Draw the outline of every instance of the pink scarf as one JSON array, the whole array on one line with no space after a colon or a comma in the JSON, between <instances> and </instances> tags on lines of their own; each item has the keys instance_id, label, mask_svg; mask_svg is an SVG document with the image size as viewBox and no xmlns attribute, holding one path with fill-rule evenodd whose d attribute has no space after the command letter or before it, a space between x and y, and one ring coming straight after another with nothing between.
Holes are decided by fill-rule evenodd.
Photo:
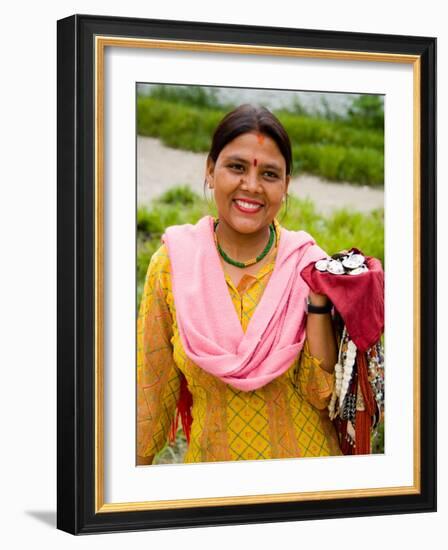
<instances>
[{"instance_id":1,"label":"pink scarf","mask_svg":"<svg viewBox=\"0 0 448 550\"><path fill-rule=\"evenodd\" d=\"M166 244L170 260L172 284L179 333L187 356L198 366L239 390L250 391L260 388L282 374L290 367L302 348L305 338L305 300L310 290L300 275L301 270L310 262L326 257L326 253L317 245L309 234L303 231L290 231L282 228L273 272L245 332L242 327L229 294L219 255L215 245L213 220L212 216L204 216L195 225L189 224L168 227L161 240Z\"/></svg>"}]
</instances>

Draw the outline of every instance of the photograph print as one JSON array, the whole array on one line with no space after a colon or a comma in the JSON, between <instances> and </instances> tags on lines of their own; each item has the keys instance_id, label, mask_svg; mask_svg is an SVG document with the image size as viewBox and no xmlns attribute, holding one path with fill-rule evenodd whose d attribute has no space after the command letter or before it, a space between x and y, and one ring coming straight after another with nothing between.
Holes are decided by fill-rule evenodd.
<instances>
[{"instance_id":1,"label":"photograph print","mask_svg":"<svg viewBox=\"0 0 448 550\"><path fill-rule=\"evenodd\" d=\"M136 84L137 144L136 343L137 347L136 466L289 458L305 458L384 453L385 409L384 304L384 96L378 95L142 83Z\"/></svg>"}]
</instances>

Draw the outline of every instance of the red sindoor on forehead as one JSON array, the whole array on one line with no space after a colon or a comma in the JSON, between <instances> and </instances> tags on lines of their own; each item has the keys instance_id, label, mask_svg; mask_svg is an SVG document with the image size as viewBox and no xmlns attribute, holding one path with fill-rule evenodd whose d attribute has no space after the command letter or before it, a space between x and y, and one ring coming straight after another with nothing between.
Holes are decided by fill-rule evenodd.
<instances>
[{"instance_id":1,"label":"red sindoor on forehead","mask_svg":"<svg viewBox=\"0 0 448 550\"><path fill-rule=\"evenodd\" d=\"M257 133L257 139L260 144L263 144L265 137L265 135L261 133ZM255 168L257 165L257 160L255 157L253 162L254 166Z\"/></svg>"}]
</instances>

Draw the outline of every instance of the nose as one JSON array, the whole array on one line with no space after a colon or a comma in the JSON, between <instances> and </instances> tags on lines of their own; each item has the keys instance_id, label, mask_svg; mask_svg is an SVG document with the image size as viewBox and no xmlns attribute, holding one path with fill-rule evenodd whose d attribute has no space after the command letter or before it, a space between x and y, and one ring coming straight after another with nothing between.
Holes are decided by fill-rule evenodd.
<instances>
[{"instance_id":1,"label":"nose","mask_svg":"<svg viewBox=\"0 0 448 550\"><path fill-rule=\"evenodd\" d=\"M262 188L258 178L257 170L252 166L248 171L243 177L241 187L246 190L252 193L261 192Z\"/></svg>"}]
</instances>

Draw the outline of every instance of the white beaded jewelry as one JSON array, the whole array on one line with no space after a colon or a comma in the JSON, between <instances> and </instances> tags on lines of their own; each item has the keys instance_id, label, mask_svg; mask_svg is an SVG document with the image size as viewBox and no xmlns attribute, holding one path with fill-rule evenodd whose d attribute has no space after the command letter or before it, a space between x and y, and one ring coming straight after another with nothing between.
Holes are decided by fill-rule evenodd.
<instances>
[{"instance_id":1,"label":"white beaded jewelry","mask_svg":"<svg viewBox=\"0 0 448 550\"><path fill-rule=\"evenodd\" d=\"M333 420L337 415L342 416L344 399L345 399L353 372L353 369L356 357L356 346L352 340L348 339L346 354L342 352L345 341L348 337L345 325L344 327L338 353L338 361L335 367L335 384L332 396L328 407L330 420ZM338 407L336 407L336 403L338 403Z\"/></svg>"}]
</instances>

